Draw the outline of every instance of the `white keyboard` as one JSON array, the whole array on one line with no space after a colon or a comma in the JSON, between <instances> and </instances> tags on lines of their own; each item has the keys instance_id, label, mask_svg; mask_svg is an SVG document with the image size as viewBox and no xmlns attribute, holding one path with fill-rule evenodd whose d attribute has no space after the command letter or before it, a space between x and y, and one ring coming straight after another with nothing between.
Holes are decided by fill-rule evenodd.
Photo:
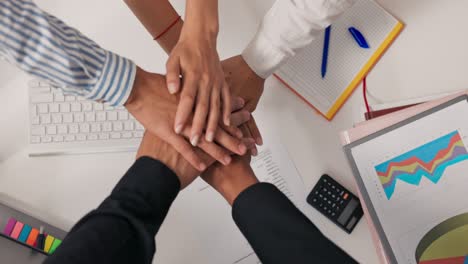
<instances>
[{"instance_id":1,"label":"white keyboard","mask_svg":"<svg viewBox=\"0 0 468 264\"><path fill-rule=\"evenodd\" d=\"M52 87L44 82L34 80L29 82L30 132L30 146L29 155L34 156L81 153L92 153L122 151L135 151L144 133L144 127L123 107L113 107L84 99L80 97L69 95L64 95L61 90Z\"/></svg>"}]
</instances>

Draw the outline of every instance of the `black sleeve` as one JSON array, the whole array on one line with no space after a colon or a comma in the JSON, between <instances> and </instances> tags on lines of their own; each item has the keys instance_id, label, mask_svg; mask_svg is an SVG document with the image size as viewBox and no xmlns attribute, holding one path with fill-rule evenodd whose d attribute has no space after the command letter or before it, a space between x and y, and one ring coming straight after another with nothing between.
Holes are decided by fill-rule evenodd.
<instances>
[{"instance_id":1,"label":"black sleeve","mask_svg":"<svg viewBox=\"0 0 468 264\"><path fill-rule=\"evenodd\" d=\"M244 190L235 200L233 205L232 212L234 220L262 262L266 264L277 264L291 263L300 264L319 263L323 264L330 263L345 264L357 262L329 240L290 202L286 196L277 189L274 185L266 183L258 183Z\"/></svg>"},{"instance_id":2,"label":"black sleeve","mask_svg":"<svg viewBox=\"0 0 468 264\"><path fill-rule=\"evenodd\" d=\"M97 209L89 213L76 224L53 255L48 258L44 263L65 263L69 264L80 263L151 263L155 250L155 242L154 238L160 227L180 189L180 183L178 178L170 169L160 162L147 157L143 157L137 160L118 183L112 192Z\"/></svg>"}]
</instances>

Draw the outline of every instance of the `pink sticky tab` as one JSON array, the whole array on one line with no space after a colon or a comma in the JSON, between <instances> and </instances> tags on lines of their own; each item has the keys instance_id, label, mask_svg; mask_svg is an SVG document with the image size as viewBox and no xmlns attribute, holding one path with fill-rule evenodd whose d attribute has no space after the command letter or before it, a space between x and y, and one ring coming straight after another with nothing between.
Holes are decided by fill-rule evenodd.
<instances>
[{"instance_id":1,"label":"pink sticky tab","mask_svg":"<svg viewBox=\"0 0 468 264\"><path fill-rule=\"evenodd\" d=\"M13 239L18 239L19 236L24 226L24 224L20 222L16 222L16 223L12 232L11 233L10 237L15 238Z\"/></svg>"},{"instance_id":2,"label":"pink sticky tab","mask_svg":"<svg viewBox=\"0 0 468 264\"><path fill-rule=\"evenodd\" d=\"M5 227L3 233L9 237L12 232L17 221L17 220L13 218L9 218L9 219L6 226Z\"/></svg>"}]
</instances>

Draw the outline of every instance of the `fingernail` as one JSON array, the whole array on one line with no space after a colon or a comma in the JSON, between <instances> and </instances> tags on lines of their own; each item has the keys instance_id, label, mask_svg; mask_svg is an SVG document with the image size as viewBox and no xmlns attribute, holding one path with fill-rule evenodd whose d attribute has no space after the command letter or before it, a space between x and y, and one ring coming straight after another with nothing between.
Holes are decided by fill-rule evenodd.
<instances>
[{"instance_id":1,"label":"fingernail","mask_svg":"<svg viewBox=\"0 0 468 264\"><path fill-rule=\"evenodd\" d=\"M210 131L210 133L209 131L206 135L206 140L209 142L213 142L214 138L214 133Z\"/></svg>"},{"instance_id":2,"label":"fingernail","mask_svg":"<svg viewBox=\"0 0 468 264\"><path fill-rule=\"evenodd\" d=\"M226 126L230 126L230 119L228 118L227 119L226 118L224 122Z\"/></svg>"},{"instance_id":3,"label":"fingernail","mask_svg":"<svg viewBox=\"0 0 468 264\"><path fill-rule=\"evenodd\" d=\"M184 125L180 124L176 126L175 130L176 134L180 134L182 132L183 126Z\"/></svg>"},{"instance_id":4,"label":"fingernail","mask_svg":"<svg viewBox=\"0 0 468 264\"><path fill-rule=\"evenodd\" d=\"M176 83L171 82L171 83L168 84L168 88L170 93L172 94L176 93L178 88Z\"/></svg>"},{"instance_id":5,"label":"fingernail","mask_svg":"<svg viewBox=\"0 0 468 264\"><path fill-rule=\"evenodd\" d=\"M204 171L206 169L206 165L204 163L200 163L199 167L200 171Z\"/></svg>"},{"instance_id":6,"label":"fingernail","mask_svg":"<svg viewBox=\"0 0 468 264\"><path fill-rule=\"evenodd\" d=\"M193 137L192 135L191 143L194 147L197 146L197 145L199 141L199 135L194 135Z\"/></svg>"},{"instance_id":7,"label":"fingernail","mask_svg":"<svg viewBox=\"0 0 468 264\"><path fill-rule=\"evenodd\" d=\"M239 144L238 148L241 155L245 154L245 153L247 149L245 145L243 144Z\"/></svg>"},{"instance_id":8,"label":"fingernail","mask_svg":"<svg viewBox=\"0 0 468 264\"><path fill-rule=\"evenodd\" d=\"M263 146L263 139L261 137L257 137L259 138L256 138L256 144L261 146L262 144Z\"/></svg>"},{"instance_id":9,"label":"fingernail","mask_svg":"<svg viewBox=\"0 0 468 264\"><path fill-rule=\"evenodd\" d=\"M253 156L257 156L258 154L258 152L256 148L255 148L251 150L251 152Z\"/></svg>"},{"instance_id":10,"label":"fingernail","mask_svg":"<svg viewBox=\"0 0 468 264\"><path fill-rule=\"evenodd\" d=\"M229 165L231 162L231 157L230 156L226 156L224 159L224 163L226 163L223 165Z\"/></svg>"},{"instance_id":11,"label":"fingernail","mask_svg":"<svg viewBox=\"0 0 468 264\"><path fill-rule=\"evenodd\" d=\"M239 103L241 107L242 108L245 104L245 100L244 99L239 97Z\"/></svg>"},{"instance_id":12,"label":"fingernail","mask_svg":"<svg viewBox=\"0 0 468 264\"><path fill-rule=\"evenodd\" d=\"M242 131L238 130L236 133L236 135L239 139L243 138L243 134Z\"/></svg>"}]
</instances>

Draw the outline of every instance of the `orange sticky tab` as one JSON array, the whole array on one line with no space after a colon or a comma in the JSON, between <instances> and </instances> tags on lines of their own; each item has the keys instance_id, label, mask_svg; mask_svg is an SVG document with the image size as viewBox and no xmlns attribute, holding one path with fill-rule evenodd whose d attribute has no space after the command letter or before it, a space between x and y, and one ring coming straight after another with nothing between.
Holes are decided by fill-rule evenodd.
<instances>
[{"instance_id":1,"label":"orange sticky tab","mask_svg":"<svg viewBox=\"0 0 468 264\"><path fill-rule=\"evenodd\" d=\"M39 230L35 228L33 228L30 233L26 241L26 244L33 246L34 246L35 243L39 234Z\"/></svg>"}]
</instances>

